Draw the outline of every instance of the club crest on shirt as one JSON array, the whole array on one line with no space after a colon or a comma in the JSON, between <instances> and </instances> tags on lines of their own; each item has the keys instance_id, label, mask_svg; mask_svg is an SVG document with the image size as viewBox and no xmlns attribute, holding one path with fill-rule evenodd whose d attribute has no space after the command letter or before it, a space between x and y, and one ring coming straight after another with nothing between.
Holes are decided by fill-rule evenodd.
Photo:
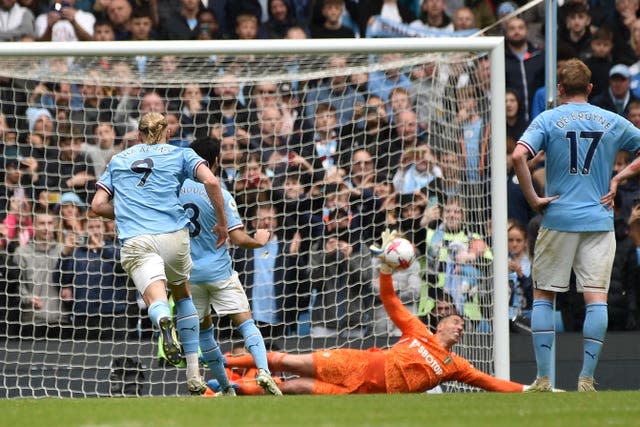
<instances>
[{"instance_id":1,"label":"club crest on shirt","mask_svg":"<svg viewBox=\"0 0 640 427\"><path fill-rule=\"evenodd\" d=\"M452 358L449 356L448 356L444 359L443 363L446 365L450 364L452 362Z\"/></svg>"}]
</instances>

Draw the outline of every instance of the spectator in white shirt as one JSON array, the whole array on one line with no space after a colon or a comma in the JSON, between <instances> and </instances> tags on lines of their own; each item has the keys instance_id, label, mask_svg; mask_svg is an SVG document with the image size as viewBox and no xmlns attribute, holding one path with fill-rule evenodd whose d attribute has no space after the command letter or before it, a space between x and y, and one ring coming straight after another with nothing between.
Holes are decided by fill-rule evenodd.
<instances>
[{"instance_id":1,"label":"spectator in white shirt","mask_svg":"<svg viewBox=\"0 0 640 427\"><path fill-rule=\"evenodd\" d=\"M34 25L34 16L30 10L16 3L16 0L0 0L0 41L15 41L25 36L35 36Z\"/></svg>"},{"instance_id":2,"label":"spectator in white shirt","mask_svg":"<svg viewBox=\"0 0 640 427\"><path fill-rule=\"evenodd\" d=\"M40 14L35 21L36 36L38 41L85 41L92 40L95 20L95 16L91 13L75 9L74 4L75 0L66 0L54 3L52 10L47 13Z\"/></svg>"}]
</instances>

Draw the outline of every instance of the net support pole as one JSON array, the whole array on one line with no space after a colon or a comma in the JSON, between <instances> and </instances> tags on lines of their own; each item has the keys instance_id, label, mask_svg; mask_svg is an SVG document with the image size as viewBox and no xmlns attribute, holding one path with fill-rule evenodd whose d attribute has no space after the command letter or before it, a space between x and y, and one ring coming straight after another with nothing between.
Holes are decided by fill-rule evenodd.
<instances>
[{"instance_id":1,"label":"net support pole","mask_svg":"<svg viewBox=\"0 0 640 427\"><path fill-rule=\"evenodd\" d=\"M492 241L494 282L493 293L493 302L494 368L496 377L506 379L510 378L508 299L509 288L508 281L508 245L507 232L506 139L506 128L504 123L505 111L505 73L504 58L505 52L504 41L490 52L491 76L491 127L492 131L491 142L491 185L492 225L493 243Z\"/></svg>"},{"instance_id":2,"label":"net support pole","mask_svg":"<svg viewBox=\"0 0 640 427\"><path fill-rule=\"evenodd\" d=\"M557 27L557 0L546 0L545 5L545 37L546 55L545 82L546 108L551 109L557 107L557 95L556 91L557 81L557 39L555 30ZM553 311L554 321L554 338L551 351L551 355L550 377L552 386L556 386L556 335L555 326L556 298L554 297Z\"/></svg>"},{"instance_id":3,"label":"net support pole","mask_svg":"<svg viewBox=\"0 0 640 427\"><path fill-rule=\"evenodd\" d=\"M546 0L545 7L545 70L545 90L546 108L549 109L556 107L557 103L556 83L557 83L556 75L557 71L557 39L556 35L557 21L557 0Z\"/></svg>"}]
</instances>

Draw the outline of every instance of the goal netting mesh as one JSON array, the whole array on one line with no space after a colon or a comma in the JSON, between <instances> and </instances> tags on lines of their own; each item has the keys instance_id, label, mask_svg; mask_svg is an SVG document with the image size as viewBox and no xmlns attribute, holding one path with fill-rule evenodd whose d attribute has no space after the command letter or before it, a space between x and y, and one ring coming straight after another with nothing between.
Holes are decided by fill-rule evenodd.
<instances>
[{"instance_id":1,"label":"goal netting mesh","mask_svg":"<svg viewBox=\"0 0 640 427\"><path fill-rule=\"evenodd\" d=\"M390 346L398 339L398 331L388 321L377 295L377 266L367 250L387 227L400 229L418 247L419 259L410 270L394 275L399 296L408 308L433 325L441 303L453 304L467 317L467 334L455 350L486 372L493 373L493 324L490 209L490 74L487 53L462 52L407 54L294 54L286 55L137 56L107 57L3 57L0 63L0 127L2 143L0 214L2 218L0 319L1 397L33 396L173 395L186 393L181 372L157 359L157 338L141 300L119 264L119 245L113 224L85 217L96 183L112 155L135 143L137 120L146 111L166 112L172 129L171 144L185 146L195 138L212 136L221 140L221 179L235 197L247 231L272 226L281 245L264 250L231 250L268 348L304 353L317 348ZM226 317L214 319L220 344L227 351L242 341ZM473 261L460 261L468 251L477 251ZM460 226L449 231L442 224L458 222Z\"/></svg>"}]
</instances>

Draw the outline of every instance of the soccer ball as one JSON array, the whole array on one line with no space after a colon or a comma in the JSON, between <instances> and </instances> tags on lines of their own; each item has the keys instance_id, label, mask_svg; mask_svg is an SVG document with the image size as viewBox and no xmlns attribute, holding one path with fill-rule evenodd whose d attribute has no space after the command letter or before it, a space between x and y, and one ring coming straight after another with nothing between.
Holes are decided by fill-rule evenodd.
<instances>
[{"instance_id":1,"label":"soccer ball","mask_svg":"<svg viewBox=\"0 0 640 427\"><path fill-rule=\"evenodd\" d=\"M404 238L395 238L385 246L383 253L384 257L384 262L397 270L403 270L409 267L413 263L416 258L416 250L413 244L408 240Z\"/></svg>"}]
</instances>

